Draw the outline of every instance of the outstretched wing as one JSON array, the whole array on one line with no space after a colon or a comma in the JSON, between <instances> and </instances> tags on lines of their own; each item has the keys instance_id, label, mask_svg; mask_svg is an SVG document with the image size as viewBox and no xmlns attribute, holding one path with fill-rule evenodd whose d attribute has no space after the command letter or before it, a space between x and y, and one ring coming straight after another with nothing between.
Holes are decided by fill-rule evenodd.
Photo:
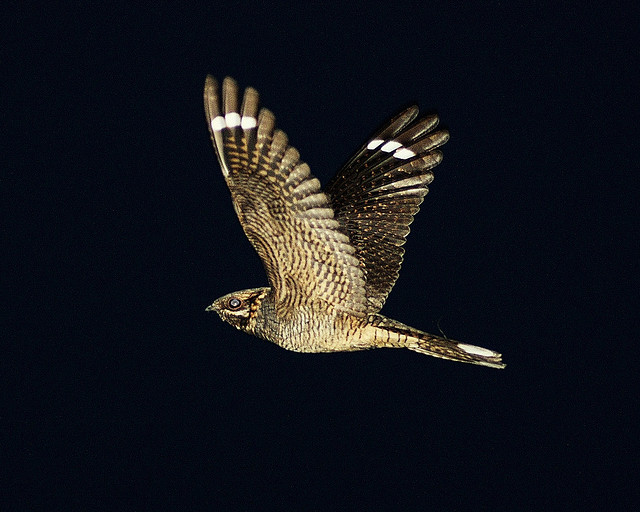
<instances>
[{"instance_id":1,"label":"outstretched wing","mask_svg":"<svg viewBox=\"0 0 640 512\"><path fill-rule=\"evenodd\" d=\"M221 99L215 78L208 76L205 84L204 97L205 109L212 140L238 216L245 233L262 260L270 283L275 293L277 314L285 317L299 306L317 301L341 311L362 317L367 310L362 269L347 236L342 231L327 197L321 190L319 181L311 174L308 165L300 161L298 150L288 145L286 133L274 129L275 118L269 110L262 109L258 115L258 93L252 88L246 88L240 108L237 82L227 76L223 82Z\"/></svg>"},{"instance_id":2,"label":"outstretched wing","mask_svg":"<svg viewBox=\"0 0 640 512\"><path fill-rule=\"evenodd\" d=\"M330 198L336 217L345 228L363 268L368 312L374 313L380 310L398 277L404 253L403 245L410 230L409 225L428 191L427 185L434 179L431 169L440 163L443 154L436 149L449 139L448 131L432 131L438 124L437 116L431 115L412 123L418 113L418 108L414 106L406 110L394 118L359 150L331 181L325 189Z\"/></svg>"}]
</instances>

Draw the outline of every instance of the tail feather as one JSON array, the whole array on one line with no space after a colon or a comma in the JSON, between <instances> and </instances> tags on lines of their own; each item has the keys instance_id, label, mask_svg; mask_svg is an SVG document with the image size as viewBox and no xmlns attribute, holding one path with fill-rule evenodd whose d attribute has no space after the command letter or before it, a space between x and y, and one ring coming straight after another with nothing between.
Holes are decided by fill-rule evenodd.
<instances>
[{"instance_id":1,"label":"tail feather","mask_svg":"<svg viewBox=\"0 0 640 512\"><path fill-rule=\"evenodd\" d=\"M405 348L435 357L501 369L505 368L506 364L502 362L502 354L489 349L448 339L443 337L423 332L377 314L374 323L376 330L375 337L378 346Z\"/></svg>"},{"instance_id":2,"label":"tail feather","mask_svg":"<svg viewBox=\"0 0 640 512\"><path fill-rule=\"evenodd\" d=\"M416 344L407 345L408 349L435 357L501 369L505 368L506 364L502 362L502 354L496 352L492 350L477 346L462 343L426 333L420 333L423 335Z\"/></svg>"}]
</instances>

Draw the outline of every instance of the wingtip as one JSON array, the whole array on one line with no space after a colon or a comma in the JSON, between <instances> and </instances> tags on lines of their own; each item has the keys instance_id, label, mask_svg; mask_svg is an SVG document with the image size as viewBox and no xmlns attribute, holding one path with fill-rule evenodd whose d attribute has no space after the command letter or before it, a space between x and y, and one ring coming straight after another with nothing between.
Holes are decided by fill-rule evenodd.
<instances>
[{"instance_id":1,"label":"wingtip","mask_svg":"<svg viewBox=\"0 0 640 512\"><path fill-rule=\"evenodd\" d=\"M418 105L411 105L393 118L391 120L389 124L393 124L399 121L401 122L401 125L397 131L399 131L410 123L416 119L419 113L419 109Z\"/></svg>"},{"instance_id":2,"label":"wingtip","mask_svg":"<svg viewBox=\"0 0 640 512\"><path fill-rule=\"evenodd\" d=\"M211 75L207 73L205 80L205 85L204 89L206 94L211 92L215 92L218 88L218 83L216 79Z\"/></svg>"},{"instance_id":3,"label":"wingtip","mask_svg":"<svg viewBox=\"0 0 640 512\"><path fill-rule=\"evenodd\" d=\"M204 100L205 112L207 116L209 125L212 119L219 115L218 101L218 81L211 75L207 75L205 79L204 90ZM211 126L209 126L210 130Z\"/></svg>"},{"instance_id":4,"label":"wingtip","mask_svg":"<svg viewBox=\"0 0 640 512\"><path fill-rule=\"evenodd\" d=\"M223 88L232 87L238 88L237 87L237 81L233 78L229 76L226 76L223 80Z\"/></svg>"}]
</instances>

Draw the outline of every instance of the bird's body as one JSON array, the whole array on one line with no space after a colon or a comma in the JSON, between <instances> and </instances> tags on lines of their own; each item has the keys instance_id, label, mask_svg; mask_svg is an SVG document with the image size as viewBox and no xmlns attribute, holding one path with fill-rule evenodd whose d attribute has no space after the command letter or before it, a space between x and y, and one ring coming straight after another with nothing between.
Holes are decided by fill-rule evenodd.
<instances>
[{"instance_id":1,"label":"bird's body","mask_svg":"<svg viewBox=\"0 0 640 512\"><path fill-rule=\"evenodd\" d=\"M359 350L373 347L372 342L365 337L370 337L369 333L365 333L368 317L361 318L338 311L319 310L311 305L304 305L297 308L285 319L277 316L274 295L269 288L258 288L230 294L217 300L210 308L222 313L223 319L244 331L259 337L273 342L286 349L299 352L329 352ZM248 306L249 313L246 323L234 324L234 318L230 318L225 312L229 307L229 301L235 299Z\"/></svg>"},{"instance_id":2,"label":"bird's body","mask_svg":"<svg viewBox=\"0 0 640 512\"><path fill-rule=\"evenodd\" d=\"M447 131L434 131L438 117L426 117L412 124L418 108L410 108L392 120L353 157L323 191L283 132L274 129L274 116L264 108L258 113L258 94L253 88L246 89L241 107L236 82L229 78L224 79L221 98L215 80L208 76L205 86L205 109L213 143L238 216L246 234L262 259L271 286L234 292L218 299L207 308L238 329L275 343L283 348L300 352L331 352L360 350L379 347L406 348L438 357L499 368L504 367L500 353L425 333L378 314L397 278L404 252L403 245L411 223L433 177L431 171L441 160L441 154L436 148L449 140Z\"/></svg>"}]
</instances>

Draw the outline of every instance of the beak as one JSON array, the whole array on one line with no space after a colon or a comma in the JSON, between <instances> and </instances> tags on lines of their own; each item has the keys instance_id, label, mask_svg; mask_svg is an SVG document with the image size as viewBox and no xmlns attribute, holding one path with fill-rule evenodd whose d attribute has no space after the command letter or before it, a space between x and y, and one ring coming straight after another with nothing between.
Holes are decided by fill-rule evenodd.
<instances>
[{"instance_id":1,"label":"beak","mask_svg":"<svg viewBox=\"0 0 640 512\"><path fill-rule=\"evenodd\" d=\"M205 310L206 312L215 311L216 309L213 304L209 305Z\"/></svg>"}]
</instances>

